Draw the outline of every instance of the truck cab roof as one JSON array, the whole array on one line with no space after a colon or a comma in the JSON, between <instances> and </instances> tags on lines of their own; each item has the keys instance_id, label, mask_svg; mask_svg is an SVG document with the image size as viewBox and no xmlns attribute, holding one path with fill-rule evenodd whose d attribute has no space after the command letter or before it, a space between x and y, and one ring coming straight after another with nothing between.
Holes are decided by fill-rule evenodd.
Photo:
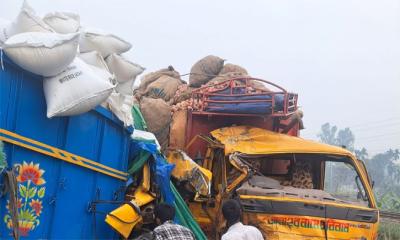
<instances>
[{"instance_id":1,"label":"truck cab roof","mask_svg":"<svg viewBox=\"0 0 400 240\"><path fill-rule=\"evenodd\" d=\"M228 155L234 152L238 152L250 155L261 155L287 153L304 153L327 154L331 154L347 156L352 156L351 152L343 148L308 140L302 138L278 133L260 128L248 126L234 126L232 127L226 127L215 130L210 133L213 137L224 145L225 154Z\"/></svg>"}]
</instances>

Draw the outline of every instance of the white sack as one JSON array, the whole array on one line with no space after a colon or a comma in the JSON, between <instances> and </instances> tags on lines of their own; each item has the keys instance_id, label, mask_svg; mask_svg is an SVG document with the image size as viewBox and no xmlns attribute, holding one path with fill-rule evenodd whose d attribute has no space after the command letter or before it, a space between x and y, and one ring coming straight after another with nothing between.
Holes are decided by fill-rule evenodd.
<instances>
[{"instance_id":1,"label":"white sack","mask_svg":"<svg viewBox=\"0 0 400 240\"><path fill-rule=\"evenodd\" d=\"M108 71L109 71L108 67L101 55L96 51L93 51L85 53L80 53L79 56L83 61L90 65L105 69Z\"/></svg>"},{"instance_id":2,"label":"white sack","mask_svg":"<svg viewBox=\"0 0 400 240\"><path fill-rule=\"evenodd\" d=\"M44 76L54 76L60 73L72 62L76 55L78 46L79 37L79 33L71 34L43 33L41 32L31 32L25 33L18 34L10 38L4 43L3 48L8 57L21 67L33 73Z\"/></svg>"},{"instance_id":3,"label":"white sack","mask_svg":"<svg viewBox=\"0 0 400 240\"><path fill-rule=\"evenodd\" d=\"M133 95L134 84L134 80L132 80L122 83L117 83L115 90L119 93L126 95Z\"/></svg>"},{"instance_id":4,"label":"white sack","mask_svg":"<svg viewBox=\"0 0 400 240\"><path fill-rule=\"evenodd\" d=\"M115 86L116 85L116 81L114 75L113 75L106 70L107 69L97 67L95 66L89 65L96 75L97 75L101 78L107 81L113 85Z\"/></svg>"},{"instance_id":5,"label":"white sack","mask_svg":"<svg viewBox=\"0 0 400 240\"><path fill-rule=\"evenodd\" d=\"M45 77L43 85L47 106L47 117L50 118L56 116L67 116L80 114L89 111L107 99L113 90L114 86L107 80L100 77L94 72L90 66L78 58L77 57L65 71L54 77L46 78Z\"/></svg>"},{"instance_id":6,"label":"white sack","mask_svg":"<svg viewBox=\"0 0 400 240\"><path fill-rule=\"evenodd\" d=\"M18 15L5 31L6 35L6 39L10 38L12 36L20 33L29 32L55 32L38 16L37 16L35 11L30 7L26 1L24 1L23 5Z\"/></svg>"},{"instance_id":7,"label":"white sack","mask_svg":"<svg viewBox=\"0 0 400 240\"><path fill-rule=\"evenodd\" d=\"M125 127L128 126L133 126L133 119L131 109L132 111L133 103L133 97L131 96L127 96L119 93L113 92L106 101L106 107L111 110L113 114L114 114L123 122Z\"/></svg>"},{"instance_id":8,"label":"white sack","mask_svg":"<svg viewBox=\"0 0 400 240\"><path fill-rule=\"evenodd\" d=\"M64 33L62 34L70 33L74 33L78 31L79 31L80 25L80 16L74 13L64 12L53 12L55 13L50 13L46 15L43 19L44 22L48 25L55 31L58 33Z\"/></svg>"},{"instance_id":9,"label":"white sack","mask_svg":"<svg viewBox=\"0 0 400 240\"><path fill-rule=\"evenodd\" d=\"M120 83L124 83L130 81L135 80L138 75L142 73L145 69L139 65L130 61L123 57L119 55L115 54L111 54L110 56L106 58L106 62L111 73L113 73L116 77L117 81Z\"/></svg>"},{"instance_id":10,"label":"white sack","mask_svg":"<svg viewBox=\"0 0 400 240\"><path fill-rule=\"evenodd\" d=\"M157 147L158 150L161 151L161 147L157 139L153 133L136 129L135 128L131 136L132 139L142 141L154 141L156 143Z\"/></svg>"},{"instance_id":11,"label":"white sack","mask_svg":"<svg viewBox=\"0 0 400 240\"><path fill-rule=\"evenodd\" d=\"M97 51L94 51L86 53L81 53L78 57L86 63L89 64L96 74L100 75L102 78L107 79L114 85L116 84L115 76L109 72L107 65L104 60L101 56Z\"/></svg>"},{"instance_id":12,"label":"white sack","mask_svg":"<svg viewBox=\"0 0 400 240\"><path fill-rule=\"evenodd\" d=\"M3 19L0 18L0 47L1 47L3 43L7 40L7 32L6 34L7 29L11 23L10 22L10 21Z\"/></svg>"},{"instance_id":13,"label":"white sack","mask_svg":"<svg viewBox=\"0 0 400 240\"><path fill-rule=\"evenodd\" d=\"M131 44L120 38L114 35L105 33L101 31L97 30L89 30L85 29L81 34L80 43L80 52L98 51L102 55L103 59L113 53L120 54L127 51L132 47Z\"/></svg>"}]
</instances>

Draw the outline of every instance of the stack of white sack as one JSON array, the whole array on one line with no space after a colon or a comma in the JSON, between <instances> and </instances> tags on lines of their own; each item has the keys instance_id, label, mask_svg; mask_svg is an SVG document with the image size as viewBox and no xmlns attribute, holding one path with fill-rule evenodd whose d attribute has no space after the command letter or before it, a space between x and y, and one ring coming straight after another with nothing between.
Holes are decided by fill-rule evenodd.
<instances>
[{"instance_id":1,"label":"stack of white sack","mask_svg":"<svg viewBox=\"0 0 400 240\"><path fill-rule=\"evenodd\" d=\"M8 20L0 18L0 48L1 48L8 37L7 36L7 30L11 23Z\"/></svg>"},{"instance_id":2,"label":"stack of white sack","mask_svg":"<svg viewBox=\"0 0 400 240\"><path fill-rule=\"evenodd\" d=\"M137 76L141 74L145 69L139 65L130 61L123 56L121 54L127 51L132 47L130 43L117 36L105 32L101 30L96 30L87 28L83 28L81 32L80 41L80 57L86 62L93 65L98 66L100 65L115 77L115 89L109 97L101 105L111 111L123 122L125 126L133 126L133 120L131 111L133 106L133 86Z\"/></svg>"},{"instance_id":3,"label":"stack of white sack","mask_svg":"<svg viewBox=\"0 0 400 240\"><path fill-rule=\"evenodd\" d=\"M13 36L21 33L30 32L46 32L50 33L55 31L43 21L41 17L37 16L34 10L28 5L26 1L25 1L17 17L12 22L5 20L0 20L0 46L6 42L6 40Z\"/></svg>"},{"instance_id":4,"label":"stack of white sack","mask_svg":"<svg viewBox=\"0 0 400 240\"><path fill-rule=\"evenodd\" d=\"M102 106L104 106L110 110L122 121L123 121L125 126L133 126L132 109L134 102L133 91L133 87L137 76L141 74L145 69L139 65L130 61L124 57L115 53L111 53L105 60L108 68L111 74L115 75L116 82L116 86L115 90Z\"/></svg>"},{"instance_id":5,"label":"stack of white sack","mask_svg":"<svg viewBox=\"0 0 400 240\"><path fill-rule=\"evenodd\" d=\"M47 117L60 116L68 116L80 114L88 111L92 109L108 98L114 89L114 85L109 80L102 77L86 63L79 58L75 58L72 64L69 65L65 71L53 77L46 77L43 84L47 107Z\"/></svg>"},{"instance_id":6,"label":"stack of white sack","mask_svg":"<svg viewBox=\"0 0 400 240\"><path fill-rule=\"evenodd\" d=\"M79 54L79 58L85 62L85 63L89 64L92 69L93 70L99 75L103 78L108 79L114 86L116 83L115 76L109 72L109 70L104 60L101 56L97 51L93 51L91 52Z\"/></svg>"},{"instance_id":7,"label":"stack of white sack","mask_svg":"<svg viewBox=\"0 0 400 240\"><path fill-rule=\"evenodd\" d=\"M115 53L110 55L106 58L106 62L110 72L114 74L118 83L117 82L116 91L122 94L129 95L133 95L133 86L135 82L137 76L141 74L145 69L139 65L128 60L124 57Z\"/></svg>"},{"instance_id":8,"label":"stack of white sack","mask_svg":"<svg viewBox=\"0 0 400 240\"><path fill-rule=\"evenodd\" d=\"M133 86L137 76L141 74L145 69L139 65L130 61L121 55L123 53L127 51L131 48L131 44L114 35L106 33L100 30L93 30L85 29L81 32L80 41L80 57L89 64L102 68L114 77L115 77L115 89L112 93L102 105L111 111L123 122L125 126L133 126L133 120L131 112L133 105Z\"/></svg>"},{"instance_id":9,"label":"stack of white sack","mask_svg":"<svg viewBox=\"0 0 400 240\"><path fill-rule=\"evenodd\" d=\"M133 85L136 77L144 71L143 67L128 60L120 55L132 47L130 43L115 35L106 33L100 30L92 30L81 27L79 15L73 13L61 12L50 13L41 18L35 12L25 1L18 16L11 22L0 18L0 47L9 58L23 69L44 77L44 94L46 98L48 117L77 115L89 111L101 103L114 113L127 126L133 125L131 114L131 109L133 98Z\"/></svg>"},{"instance_id":10,"label":"stack of white sack","mask_svg":"<svg viewBox=\"0 0 400 240\"><path fill-rule=\"evenodd\" d=\"M43 19L44 22L52 28L55 32L63 34L79 32L80 28L80 16L74 13L64 12L55 12L51 13L48 13Z\"/></svg>"},{"instance_id":11,"label":"stack of white sack","mask_svg":"<svg viewBox=\"0 0 400 240\"><path fill-rule=\"evenodd\" d=\"M17 34L6 40L3 46L3 50L12 61L24 69L35 74L44 76L45 77L55 76L65 70L68 65L74 60L78 46L79 33L63 34L44 32L27 32L23 33Z\"/></svg>"},{"instance_id":12,"label":"stack of white sack","mask_svg":"<svg viewBox=\"0 0 400 240\"><path fill-rule=\"evenodd\" d=\"M134 103L133 101L133 97L129 95L125 95L114 91L102 105L104 107L105 107L111 111L115 114L117 118L121 120L124 124L124 126L133 126L132 108Z\"/></svg>"}]
</instances>

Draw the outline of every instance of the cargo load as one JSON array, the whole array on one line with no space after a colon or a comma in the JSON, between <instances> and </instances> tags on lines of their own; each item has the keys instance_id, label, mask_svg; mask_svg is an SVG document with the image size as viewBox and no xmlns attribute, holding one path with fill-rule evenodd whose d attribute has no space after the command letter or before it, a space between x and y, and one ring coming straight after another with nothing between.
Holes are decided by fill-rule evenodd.
<instances>
[{"instance_id":1,"label":"cargo load","mask_svg":"<svg viewBox=\"0 0 400 240\"><path fill-rule=\"evenodd\" d=\"M49 13L44 16L43 21L52 28L55 32L65 34L78 32L80 28L80 18L78 14L67 12L52 12L54 13Z\"/></svg>"},{"instance_id":2,"label":"cargo load","mask_svg":"<svg viewBox=\"0 0 400 240\"><path fill-rule=\"evenodd\" d=\"M129 81L133 81L132 85L135 80L137 76L141 74L146 69L139 65L130 61L122 56L118 55L114 53L109 56L105 60L111 73L115 74L118 83L124 83Z\"/></svg>"},{"instance_id":3,"label":"cargo load","mask_svg":"<svg viewBox=\"0 0 400 240\"><path fill-rule=\"evenodd\" d=\"M15 35L9 38L3 45L3 50L13 61L26 70L39 75L49 77L54 76L60 73L72 62L76 55L78 47L79 33L69 34L43 33L44 32L28 32Z\"/></svg>"},{"instance_id":4,"label":"cargo load","mask_svg":"<svg viewBox=\"0 0 400 240\"><path fill-rule=\"evenodd\" d=\"M43 83L43 87L47 105L47 117L62 116L70 116L80 114L88 111L94 108L98 105L106 100L110 95L115 87L109 79L103 78L99 75L87 64L77 57L72 64L64 71L58 75L53 77L45 78Z\"/></svg>"},{"instance_id":5,"label":"cargo load","mask_svg":"<svg viewBox=\"0 0 400 240\"><path fill-rule=\"evenodd\" d=\"M124 103L133 101L133 87L136 77L144 71L143 67L121 56L117 55L126 52L131 48L131 44L117 36L105 32L101 30L94 30L80 27L80 18L78 14L66 12L55 12L47 14L43 19L36 15L35 11L25 1L18 16L11 22L5 20L0 22L0 45L6 56L22 68L37 75L45 77L44 85L49 117L81 114L94 108L107 100L113 90L124 95L122 103L115 98L104 104L109 110L114 111L116 116L127 125L132 125L131 120L125 116L129 114ZM76 55L79 49L80 54ZM122 107L118 109L117 105Z\"/></svg>"},{"instance_id":6,"label":"cargo load","mask_svg":"<svg viewBox=\"0 0 400 240\"><path fill-rule=\"evenodd\" d=\"M7 27L9 26L11 22L7 20L3 19L0 18L0 47L2 47L2 46L7 39L8 38L7 35Z\"/></svg>"},{"instance_id":7,"label":"cargo load","mask_svg":"<svg viewBox=\"0 0 400 240\"><path fill-rule=\"evenodd\" d=\"M2 32L5 39L6 40L11 37L17 34L31 32L48 32L46 33L54 32L54 30L44 22L40 16L38 16L32 7L30 7L26 0L25 0L17 17L7 26L3 27Z\"/></svg>"},{"instance_id":8,"label":"cargo load","mask_svg":"<svg viewBox=\"0 0 400 240\"><path fill-rule=\"evenodd\" d=\"M166 149L168 145L169 135L169 131L171 120L171 107L162 99L158 99L143 97L140 103L140 109L146 121L147 125L149 131L155 134L162 148L162 149Z\"/></svg>"},{"instance_id":9,"label":"cargo load","mask_svg":"<svg viewBox=\"0 0 400 240\"><path fill-rule=\"evenodd\" d=\"M140 84L136 92L137 98L141 98L144 95L148 85L159 79L160 77L164 76L168 76L176 79L180 79L180 75L171 65L167 68L161 69L155 72L151 72L143 76L140 81Z\"/></svg>"},{"instance_id":10,"label":"cargo load","mask_svg":"<svg viewBox=\"0 0 400 240\"><path fill-rule=\"evenodd\" d=\"M182 83L183 82L179 79L175 78L165 75L161 75L158 79L147 85L146 89L144 93L145 96L155 98L161 98L165 101L168 102L173 99L178 88Z\"/></svg>"},{"instance_id":11,"label":"cargo load","mask_svg":"<svg viewBox=\"0 0 400 240\"><path fill-rule=\"evenodd\" d=\"M84 28L81 33L80 44L79 42L80 48L80 52L87 52L96 51L100 53L104 59L105 58L114 53L117 54L121 54L131 49L132 45L128 42L121 38L115 35L96 29Z\"/></svg>"},{"instance_id":12,"label":"cargo load","mask_svg":"<svg viewBox=\"0 0 400 240\"><path fill-rule=\"evenodd\" d=\"M190 71L189 84L192 87L201 87L201 85L205 84L214 77L219 74L223 67L224 63L225 60L218 57L216 56L210 55L201 59L193 65Z\"/></svg>"}]
</instances>

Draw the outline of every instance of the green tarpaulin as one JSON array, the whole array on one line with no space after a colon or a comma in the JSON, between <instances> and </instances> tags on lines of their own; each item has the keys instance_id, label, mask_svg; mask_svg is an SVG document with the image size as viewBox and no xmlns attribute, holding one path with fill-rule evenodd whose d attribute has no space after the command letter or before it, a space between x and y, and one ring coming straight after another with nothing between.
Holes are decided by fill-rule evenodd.
<instances>
[{"instance_id":1,"label":"green tarpaulin","mask_svg":"<svg viewBox=\"0 0 400 240\"><path fill-rule=\"evenodd\" d=\"M140 151L140 152L136 158L133 161L131 165L128 170L128 173L131 175L135 174L136 172L140 170L147 161L151 154L148 152L144 151Z\"/></svg>"},{"instance_id":2,"label":"green tarpaulin","mask_svg":"<svg viewBox=\"0 0 400 240\"><path fill-rule=\"evenodd\" d=\"M190 229L194 234L197 240L206 240L207 238L194 218L185 202L182 198L172 182L170 182L170 186L172 191L175 198L175 203L174 203L176 211L176 215L180 222L180 224ZM148 152L142 150L135 159L132 164L128 170L129 174L134 174L142 168L143 164L147 161L151 154ZM133 115L135 129L143 130L147 130L147 126L138 106L134 105L132 109L132 117Z\"/></svg>"},{"instance_id":3,"label":"green tarpaulin","mask_svg":"<svg viewBox=\"0 0 400 240\"><path fill-rule=\"evenodd\" d=\"M171 188L175 197L175 203L176 213L180 222L180 224L190 229L198 240L206 240L207 238L196 221L194 219L185 201L184 201L175 187L172 182L170 182Z\"/></svg>"},{"instance_id":4,"label":"green tarpaulin","mask_svg":"<svg viewBox=\"0 0 400 240\"><path fill-rule=\"evenodd\" d=\"M147 130L147 125L143 116L138 105L136 104L134 104L132 108L132 114L134 122L134 128L136 129L143 130Z\"/></svg>"}]
</instances>

